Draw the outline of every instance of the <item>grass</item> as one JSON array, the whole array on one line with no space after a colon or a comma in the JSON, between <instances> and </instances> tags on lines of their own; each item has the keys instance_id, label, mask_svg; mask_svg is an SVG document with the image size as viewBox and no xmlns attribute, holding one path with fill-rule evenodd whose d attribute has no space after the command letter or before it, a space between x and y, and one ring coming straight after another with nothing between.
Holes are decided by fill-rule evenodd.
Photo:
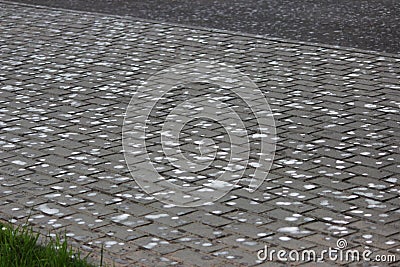
<instances>
[{"instance_id":1,"label":"grass","mask_svg":"<svg viewBox=\"0 0 400 267\"><path fill-rule=\"evenodd\" d=\"M68 245L66 235L62 238L58 235L54 238L46 238L42 245L38 245L40 234L33 232L32 228L26 225L14 227L10 224L0 223L0 267L22 267L26 266L55 267L92 267L96 266L87 262L87 257L90 255L83 257L79 251L74 251L70 245ZM102 259L99 265L102 266Z\"/></svg>"}]
</instances>

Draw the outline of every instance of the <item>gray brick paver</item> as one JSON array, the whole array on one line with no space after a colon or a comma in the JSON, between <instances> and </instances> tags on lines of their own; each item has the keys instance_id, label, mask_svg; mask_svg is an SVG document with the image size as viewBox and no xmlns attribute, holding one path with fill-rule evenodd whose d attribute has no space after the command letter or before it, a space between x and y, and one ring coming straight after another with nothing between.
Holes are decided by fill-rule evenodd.
<instances>
[{"instance_id":1,"label":"gray brick paver","mask_svg":"<svg viewBox=\"0 0 400 267\"><path fill-rule=\"evenodd\" d=\"M105 243L106 257L118 266L266 266L256 262L256 251L266 244L299 250L303 246L322 249L335 244L337 237L345 237L350 244L362 248L369 246L382 253L389 252L400 254L398 230L400 226L398 177L399 171L399 78L400 61L399 56L351 49L318 46L252 36L102 15L16 5L0 2L0 62L0 218L21 224L31 213L30 222L38 230L67 230L71 239L97 252ZM162 204L141 190L130 175L122 153L121 131L125 110L137 86L157 71L199 57L217 59L234 65L255 82L267 98L275 117L278 140L275 160L270 173L263 185L254 193L243 190L244 182L217 203L197 208L180 208ZM226 97L225 102L235 107L251 133L258 130L243 102L228 93L211 91L213 96ZM225 134L219 127L214 125L209 129L202 128L197 136L195 126L184 128L184 138L203 136L209 138ZM173 104L186 99L178 93L162 103L162 108L152 113L152 118L161 122ZM153 144L149 149L156 156L159 149L159 124L149 126ZM185 154L196 154L198 149L187 141L182 147ZM174 176L173 167L160 165L164 175ZM139 104L145 107L149 100L149 95L143 95ZM193 95L205 95L203 87L199 86ZM251 157L256 159L257 145L252 144ZM222 148L229 144L225 137L219 144ZM372 244L367 242L370 234L377 237ZM223 166L227 161L219 159L214 164ZM212 175L216 170L209 170L205 175ZM162 188L155 184L153 192Z\"/></svg>"}]
</instances>

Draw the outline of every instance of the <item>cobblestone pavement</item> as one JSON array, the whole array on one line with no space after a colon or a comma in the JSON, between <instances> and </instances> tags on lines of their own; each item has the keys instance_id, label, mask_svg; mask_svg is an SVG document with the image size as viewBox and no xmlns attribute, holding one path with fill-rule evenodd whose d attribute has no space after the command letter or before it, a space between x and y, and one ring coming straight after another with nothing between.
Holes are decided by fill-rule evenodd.
<instances>
[{"instance_id":1,"label":"cobblestone pavement","mask_svg":"<svg viewBox=\"0 0 400 267\"><path fill-rule=\"evenodd\" d=\"M267 264L257 262L257 251L267 245L272 248L320 250L336 246L337 238L345 238L349 248L373 250L374 254L396 254L398 267L400 257L399 174L400 96L400 59L397 55L313 45L146 21L104 15L21 6L0 2L0 150L0 218L22 224L27 218L36 229L45 233L49 230L66 231L68 236L85 251L98 251L104 243L107 258L122 266L250 266ZM231 65L248 75L264 93L274 114L278 136L275 160L268 178L256 192L249 193L242 184L214 204L193 208L183 208L163 204L141 190L130 175L122 151L121 133L125 110L138 85L156 71L195 59L219 60ZM233 97L227 103L241 106ZM339 264L327 261L326 265Z\"/></svg>"}]
</instances>

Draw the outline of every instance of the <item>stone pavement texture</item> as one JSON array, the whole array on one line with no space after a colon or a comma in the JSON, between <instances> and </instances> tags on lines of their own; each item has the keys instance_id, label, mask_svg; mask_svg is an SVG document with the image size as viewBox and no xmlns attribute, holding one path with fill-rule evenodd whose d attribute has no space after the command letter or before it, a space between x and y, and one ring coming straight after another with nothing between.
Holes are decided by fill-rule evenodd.
<instances>
[{"instance_id":1,"label":"stone pavement texture","mask_svg":"<svg viewBox=\"0 0 400 267\"><path fill-rule=\"evenodd\" d=\"M346 238L349 248L370 249L376 254L396 254L398 259L392 266L400 265L399 167L400 103L400 58L396 55L293 42L214 30L195 28L112 16L16 5L0 1L0 218L17 223L28 221L40 232L63 231L84 251L95 251L97 256L103 243L106 256L118 266L263 266L268 264L257 261L257 251L267 245L273 248L320 250L336 246L337 238ZM138 85L159 70L195 59L218 60L234 66L253 80L265 95L274 114L278 136L275 160L268 178L256 192L250 193L241 185L215 203L195 208L183 208L161 203L138 187L129 173L122 151L121 133L125 110ZM240 105L233 98L226 103ZM297 265L314 265L299 261ZM325 262L327 266L341 263Z\"/></svg>"}]
</instances>

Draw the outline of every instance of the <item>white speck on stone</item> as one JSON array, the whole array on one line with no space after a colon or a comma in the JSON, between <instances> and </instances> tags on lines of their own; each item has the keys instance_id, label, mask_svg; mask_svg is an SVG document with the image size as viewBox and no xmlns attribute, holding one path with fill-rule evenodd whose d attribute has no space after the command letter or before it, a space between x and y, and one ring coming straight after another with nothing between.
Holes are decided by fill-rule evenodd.
<instances>
[{"instance_id":1,"label":"white speck on stone","mask_svg":"<svg viewBox=\"0 0 400 267\"><path fill-rule=\"evenodd\" d=\"M128 219L128 217L131 215L127 214L124 214L120 215L112 217L112 220L116 222L117 222Z\"/></svg>"},{"instance_id":2,"label":"white speck on stone","mask_svg":"<svg viewBox=\"0 0 400 267\"><path fill-rule=\"evenodd\" d=\"M26 162L19 160L15 160L11 162L17 165L23 165L21 166L26 165Z\"/></svg>"},{"instance_id":3,"label":"white speck on stone","mask_svg":"<svg viewBox=\"0 0 400 267\"><path fill-rule=\"evenodd\" d=\"M148 219L153 219L151 220L159 219L165 217L169 217L169 215L167 214L154 214L152 215L146 215L145 218Z\"/></svg>"},{"instance_id":4,"label":"white speck on stone","mask_svg":"<svg viewBox=\"0 0 400 267\"><path fill-rule=\"evenodd\" d=\"M256 162L253 162L249 163L250 166L256 168L258 168L262 166L262 165Z\"/></svg>"},{"instance_id":5,"label":"white speck on stone","mask_svg":"<svg viewBox=\"0 0 400 267\"><path fill-rule=\"evenodd\" d=\"M267 233L258 233L257 236L259 237L263 237L267 236Z\"/></svg>"},{"instance_id":6,"label":"white speck on stone","mask_svg":"<svg viewBox=\"0 0 400 267\"><path fill-rule=\"evenodd\" d=\"M119 242L113 241L107 241L103 244L105 244L105 246L112 246L118 243Z\"/></svg>"},{"instance_id":7,"label":"white speck on stone","mask_svg":"<svg viewBox=\"0 0 400 267\"><path fill-rule=\"evenodd\" d=\"M230 183L223 181L215 180L211 183L207 183L203 185L214 188L228 188L234 185Z\"/></svg>"},{"instance_id":8,"label":"white speck on stone","mask_svg":"<svg viewBox=\"0 0 400 267\"><path fill-rule=\"evenodd\" d=\"M258 138L267 137L267 135L265 134L254 134L253 133L252 138Z\"/></svg>"},{"instance_id":9,"label":"white speck on stone","mask_svg":"<svg viewBox=\"0 0 400 267\"><path fill-rule=\"evenodd\" d=\"M306 234L311 232L306 230L300 231L299 227L283 227L278 229L278 232L294 234Z\"/></svg>"},{"instance_id":10,"label":"white speck on stone","mask_svg":"<svg viewBox=\"0 0 400 267\"><path fill-rule=\"evenodd\" d=\"M47 214L52 215L59 213L59 209L54 208L50 208L46 205L48 204L43 204L38 207L41 212L42 210L42 212Z\"/></svg>"},{"instance_id":11,"label":"white speck on stone","mask_svg":"<svg viewBox=\"0 0 400 267\"><path fill-rule=\"evenodd\" d=\"M157 247L157 243L152 242L150 243L149 243L143 246L144 248L151 249L155 247L156 245Z\"/></svg>"},{"instance_id":12,"label":"white speck on stone","mask_svg":"<svg viewBox=\"0 0 400 267\"><path fill-rule=\"evenodd\" d=\"M315 188L317 187L314 185L304 185L303 187L308 190Z\"/></svg>"}]
</instances>

